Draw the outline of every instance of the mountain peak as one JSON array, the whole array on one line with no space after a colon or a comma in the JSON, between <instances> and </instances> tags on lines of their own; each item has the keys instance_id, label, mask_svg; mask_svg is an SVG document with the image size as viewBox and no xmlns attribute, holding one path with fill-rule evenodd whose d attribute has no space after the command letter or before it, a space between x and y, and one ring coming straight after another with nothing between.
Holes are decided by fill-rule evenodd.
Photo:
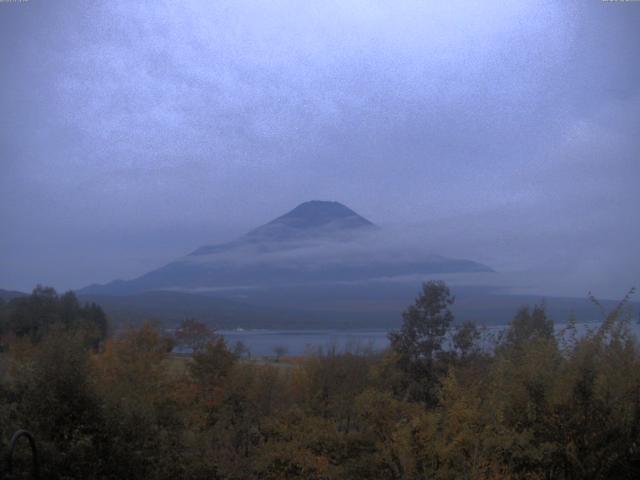
<instances>
[{"instance_id":1,"label":"mountain peak","mask_svg":"<svg viewBox=\"0 0 640 480\"><path fill-rule=\"evenodd\" d=\"M345 219L357 219L363 225L373 225L371 222L362 217L352 210L339 202L333 201L312 200L302 203L289 212L268 223L272 223L294 222L298 227L311 226L320 226Z\"/></svg>"},{"instance_id":2,"label":"mountain peak","mask_svg":"<svg viewBox=\"0 0 640 480\"><path fill-rule=\"evenodd\" d=\"M215 253L225 249L230 245L236 245L248 242L253 244L258 243L278 244L315 238L320 238L336 240L343 240L351 238L355 234L377 228L374 224L339 202L331 201L312 200L300 204L290 211L261 226L257 227L238 239L227 244L202 246L189 255L201 255Z\"/></svg>"},{"instance_id":3,"label":"mountain peak","mask_svg":"<svg viewBox=\"0 0 640 480\"><path fill-rule=\"evenodd\" d=\"M248 233L247 237L251 239L262 239L283 240L303 236L332 234L357 230L366 227L373 227L374 224L339 202L313 200L302 203L287 213Z\"/></svg>"}]
</instances>

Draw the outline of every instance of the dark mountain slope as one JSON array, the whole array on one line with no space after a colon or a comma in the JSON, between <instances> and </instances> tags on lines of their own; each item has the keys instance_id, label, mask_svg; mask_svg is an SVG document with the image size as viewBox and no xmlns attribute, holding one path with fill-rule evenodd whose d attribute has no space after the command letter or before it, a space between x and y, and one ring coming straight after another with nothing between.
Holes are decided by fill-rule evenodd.
<instances>
[{"instance_id":1,"label":"dark mountain slope","mask_svg":"<svg viewBox=\"0 0 640 480\"><path fill-rule=\"evenodd\" d=\"M28 295L27 293L16 291L0 289L0 299L7 301L11 300L15 298L23 297Z\"/></svg>"},{"instance_id":2,"label":"dark mountain slope","mask_svg":"<svg viewBox=\"0 0 640 480\"><path fill-rule=\"evenodd\" d=\"M273 328L295 327L302 328L319 324L310 313L268 306L253 306L242 302L221 298L176 292L160 291L150 291L127 295L80 294L79 299L84 302L95 302L103 308L115 326L130 324L138 324L146 320L155 320L172 327L184 318L194 318L206 322L216 328L262 328L266 326Z\"/></svg>"}]
</instances>

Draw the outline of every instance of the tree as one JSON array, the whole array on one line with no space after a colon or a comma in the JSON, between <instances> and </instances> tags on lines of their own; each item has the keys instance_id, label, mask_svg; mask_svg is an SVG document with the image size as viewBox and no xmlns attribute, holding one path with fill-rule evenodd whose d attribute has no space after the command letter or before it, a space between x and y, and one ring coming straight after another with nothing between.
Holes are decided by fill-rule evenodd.
<instances>
[{"instance_id":1,"label":"tree","mask_svg":"<svg viewBox=\"0 0 640 480\"><path fill-rule=\"evenodd\" d=\"M455 332L452 338L453 347L456 354L463 360L476 353L480 350L478 343L480 339L481 333L480 331L474 322L466 322L456 328Z\"/></svg>"},{"instance_id":2,"label":"tree","mask_svg":"<svg viewBox=\"0 0 640 480\"><path fill-rule=\"evenodd\" d=\"M180 478L179 471L181 467L178 460L183 454L181 443L177 440L181 435L183 423L173 391L174 386L171 371L168 367L169 357L169 344L166 337L148 322L138 328L129 328L107 342L102 353L93 357L93 377L101 402L105 425L102 435L101 455L108 460L104 466L110 475L102 478ZM70 478L95 478L76 476Z\"/></svg>"},{"instance_id":3,"label":"tree","mask_svg":"<svg viewBox=\"0 0 640 480\"><path fill-rule=\"evenodd\" d=\"M45 287L38 285L32 292L30 296L22 297L14 299L9 303L10 312L8 318L8 329L14 333L19 337L29 337L33 341L40 341L46 334L50 326L60 320L58 312L58 297L56 291L50 287Z\"/></svg>"},{"instance_id":4,"label":"tree","mask_svg":"<svg viewBox=\"0 0 640 480\"><path fill-rule=\"evenodd\" d=\"M280 361L280 358L288 353L288 350L286 346L282 345L278 345L273 348L273 353L274 353L276 357L275 361L278 362Z\"/></svg>"},{"instance_id":5,"label":"tree","mask_svg":"<svg viewBox=\"0 0 640 480\"><path fill-rule=\"evenodd\" d=\"M29 296L16 298L10 301L6 308L4 330L8 333L12 333L19 337L28 337L34 342L39 342L54 328L69 332L81 332L86 344L97 349L108 333L108 319L101 307L93 303L81 305L73 291L69 291L60 296L53 288L38 285Z\"/></svg>"},{"instance_id":6,"label":"tree","mask_svg":"<svg viewBox=\"0 0 640 480\"><path fill-rule=\"evenodd\" d=\"M423 284L421 293L414 302L403 314L403 323L400 330L392 332L388 336L392 350L397 354L397 364L406 377L406 393L415 399L431 403L436 401L437 394L434 389L442 362L438 362L438 355L442 350L442 346L454 317L449 307L455 302L447 285L441 281L430 281Z\"/></svg>"},{"instance_id":7,"label":"tree","mask_svg":"<svg viewBox=\"0 0 640 480\"><path fill-rule=\"evenodd\" d=\"M192 357L192 362L189 366L190 372L193 378L205 393L220 387L229 374L236 360L234 353L229 350L223 338L219 336L216 340L206 343L202 348L195 351Z\"/></svg>"},{"instance_id":8,"label":"tree","mask_svg":"<svg viewBox=\"0 0 640 480\"><path fill-rule=\"evenodd\" d=\"M175 340L179 346L188 348L195 352L201 351L208 343L216 339L217 335L203 322L193 319L184 319L176 330L175 335Z\"/></svg>"},{"instance_id":9,"label":"tree","mask_svg":"<svg viewBox=\"0 0 640 480\"><path fill-rule=\"evenodd\" d=\"M43 478L96 478L100 463L100 433L103 429L103 421L101 413L101 402L93 388L88 352L81 332L69 332L54 328L28 357L14 380L16 387L15 394L16 406L12 416L17 422L13 428L28 428L37 439Z\"/></svg>"},{"instance_id":10,"label":"tree","mask_svg":"<svg viewBox=\"0 0 640 480\"><path fill-rule=\"evenodd\" d=\"M235 342L232 350L237 359L247 359L251 358L251 351L244 342L239 340Z\"/></svg>"},{"instance_id":11,"label":"tree","mask_svg":"<svg viewBox=\"0 0 640 480\"><path fill-rule=\"evenodd\" d=\"M388 334L393 349L402 354L408 356L413 360L431 360L442 348L443 342L453 319L453 315L449 308L454 302L449 289L443 281L430 281L423 284L422 291L414 303L403 314L403 324L400 330Z\"/></svg>"},{"instance_id":12,"label":"tree","mask_svg":"<svg viewBox=\"0 0 640 480\"><path fill-rule=\"evenodd\" d=\"M547 317L544 305L536 305L531 312L528 306L521 307L513 319L505 334L503 342L503 346L511 349L520 349L527 344L536 340L549 340L554 338L554 325L553 321Z\"/></svg>"},{"instance_id":13,"label":"tree","mask_svg":"<svg viewBox=\"0 0 640 480\"><path fill-rule=\"evenodd\" d=\"M336 346L330 346L326 351L320 350L315 354L307 356L302 362L302 370L304 374L304 386L309 410L323 418L334 418L338 424L338 428L345 431L351 430L355 416L354 407L354 399L367 385L372 357L365 354L356 354L349 352L339 353Z\"/></svg>"}]
</instances>

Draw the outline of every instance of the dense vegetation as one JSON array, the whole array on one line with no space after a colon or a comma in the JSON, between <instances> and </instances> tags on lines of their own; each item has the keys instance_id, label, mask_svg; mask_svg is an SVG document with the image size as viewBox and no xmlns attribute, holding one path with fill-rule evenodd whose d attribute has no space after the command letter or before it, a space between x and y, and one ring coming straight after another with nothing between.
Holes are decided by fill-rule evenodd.
<instances>
[{"instance_id":1,"label":"dense vegetation","mask_svg":"<svg viewBox=\"0 0 640 480\"><path fill-rule=\"evenodd\" d=\"M415 303L404 312L402 328L390 334L391 347L381 354L364 351L339 352L331 348L277 366L242 360L242 348L232 352L222 339L197 322L187 321L171 339L150 324L109 335L104 315L96 305L80 306L72 293L59 296L51 289L37 288L32 295L0 305L2 340L0 395L0 429L3 452L11 433L20 427L33 431L40 448L43 479L398 479L519 478L536 479L640 478L640 353L624 303L607 315L598 329L579 336L572 321L559 338L543 307L521 308L504 334L491 340L472 324L456 325L448 307L454 302L445 284L432 282L425 284ZM195 351L190 359L170 354L174 342L185 344Z\"/></svg>"}]
</instances>

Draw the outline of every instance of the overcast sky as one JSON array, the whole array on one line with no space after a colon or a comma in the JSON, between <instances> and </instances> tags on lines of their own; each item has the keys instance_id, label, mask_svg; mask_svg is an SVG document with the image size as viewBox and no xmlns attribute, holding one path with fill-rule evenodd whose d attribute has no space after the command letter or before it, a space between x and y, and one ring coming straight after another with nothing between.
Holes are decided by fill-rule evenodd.
<instances>
[{"instance_id":1,"label":"overcast sky","mask_svg":"<svg viewBox=\"0 0 640 480\"><path fill-rule=\"evenodd\" d=\"M596 1L321 1L218 2L58 1L29 0L23 3L0 2L0 288L29 290L38 282L64 289L120 278L132 278L203 245L228 240L310 199L338 200L379 225L427 238L446 255L473 258L501 271L543 275L559 294L579 294L589 289L602 296L619 297L640 280L640 3Z\"/></svg>"}]
</instances>

